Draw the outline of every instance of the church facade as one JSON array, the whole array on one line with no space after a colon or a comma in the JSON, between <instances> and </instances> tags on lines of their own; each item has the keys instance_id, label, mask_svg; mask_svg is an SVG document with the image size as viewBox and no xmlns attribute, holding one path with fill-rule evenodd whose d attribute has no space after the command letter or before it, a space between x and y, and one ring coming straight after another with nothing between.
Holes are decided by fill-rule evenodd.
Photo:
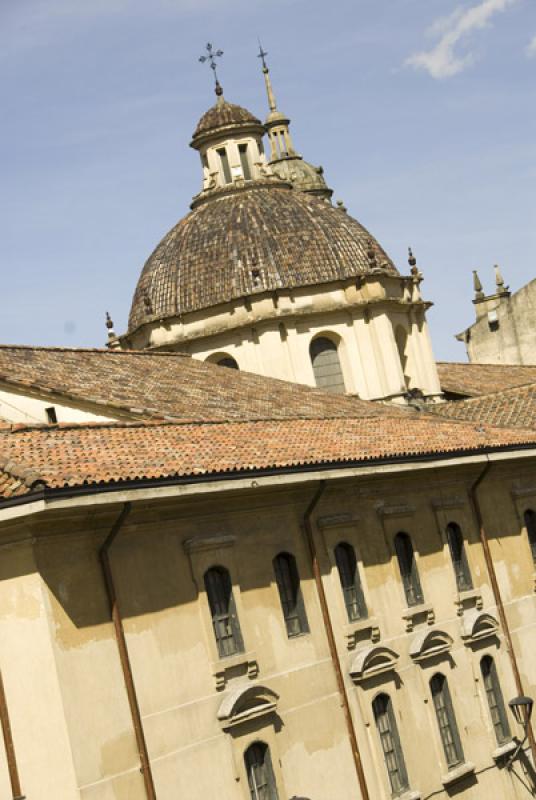
<instances>
[{"instance_id":1,"label":"church facade","mask_svg":"<svg viewBox=\"0 0 536 800\"><path fill-rule=\"evenodd\" d=\"M334 206L322 171L296 153L285 114L279 113L262 53L269 112L265 123L225 99L217 82L217 103L202 116L191 141L201 158L204 181L188 215L162 240L144 266L133 300L128 331L117 337L110 319L108 349L0 347L0 797L13 800L392 800L531 798L536 790L536 747L529 710L536 695L536 367L439 363L433 359L416 261L410 251L408 274L401 274L378 242L342 207Z\"/></svg>"}]
</instances>

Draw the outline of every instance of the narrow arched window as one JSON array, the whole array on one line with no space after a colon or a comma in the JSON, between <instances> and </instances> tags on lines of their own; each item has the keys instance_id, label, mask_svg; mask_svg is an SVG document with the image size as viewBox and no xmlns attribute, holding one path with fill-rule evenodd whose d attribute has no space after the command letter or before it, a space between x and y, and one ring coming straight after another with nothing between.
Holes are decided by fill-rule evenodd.
<instances>
[{"instance_id":1,"label":"narrow arched window","mask_svg":"<svg viewBox=\"0 0 536 800\"><path fill-rule=\"evenodd\" d=\"M409 388L410 382L410 378L408 366L408 336L406 331L402 326L398 326L395 331L395 339L399 355L404 381L406 388Z\"/></svg>"},{"instance_id":2,"label":"narrow arched window","mask_svg":"<svg viewBox=\"0 0 536 800\"><path fill-rule=\"evenodd\" d=\"M529 542L531 549L533 561L536 563L536 513L531 509L527 509L524 514L524 519L527 531Z\"/></svg>"},{"instance_id":3,"label":"narrow arched window","mask_svg":"<svg viewBox=\"0 0 536 800\"><path fill-rule=\"evenodd\" d=\"M511 739L511 734L509 726L503 698L494 661L491 656L487 655L481 659L480 664L484 687L496 738L499 745L503 744Z\"/></svg>"},{"instance_id":4,"label":"narrow arched window","mask_svg":"<svg viewBox=\"0 0 536 800\"><path fill-rule=\"evenodd\" d=\"M458 592L468 590L473 588L472 580L465 550L462 532L459 526L456 523L452 522L447 525L446 531L449 548L453 565Z\"/></svg>"},{"instance_id":5,"label":"narrow arched window","mask_svg":"<svg viewBox=\"0 0 536 800\"><path fill-rule=\"evenodd\" d=\"M408 534L404 532L400 532L394 537L395 549L408 606L416 605L423 602L423 596L416 564L412 542Z\"/></svg>"},{"instance_id":6,"label":"narrow arched window","mask_svg":"<svg viewBox=\"0 0 536 800\"><path fill-rule=\"evenodd\" d=\"M220 160L221 170L223 177L223 181L226 185L232 182L232 177L229 162L227 151L225 148L222 148L217 150L218 155Z\"/></svg>"},{"instance_id":7,"label":"narrow arched window","mask_svg":"<svg viewBox=\"0 0 536 800\"><path fill-rule=\"evenodd\" d=\"M281 553L272 560L288 637L292 637L309 631L301 589L299 576L294 556L288 553Z\"/></svg>"},{"instance_id":8,"label":"narrow arched window","mask_svg":"<svg viewBox=\"0 0 536 800\"><path fill-rule=\"evenodd\" d=\"M447 764L449 768L461 763L464 759L463 752L446 677L438 672L430 681L430 686L441 739Z\"/></svg>"},{"instance_id":9,"label":"narrow arched window","mask_svg":"<svg viewBox=\"0 0 536 800\"><path fill-rule=\"evenodd\" d=\"M245 765L247 774L251 800L278 800L278 795L276 783L272 765L269 746L262 742L253 742L245 752L244 757Z\"/></svg>"},{"instance_id":10,"label":"narrow arched window","mask_svg":"<svg viewBox=\"0 0 536 800\"><path fill-rule=\"evenodd\" d=\"M377 729L393 795L397 795L409 788L407 773L391 701L388 695L380 694L374 700L372 706Z\"/></svg>"},{"instance_id":11,"label":"narrow arched window","mask_svg":"<svg viewBox=\"0 0 536 800\"><path fill-rule=\"evenodd\" d=\"M335 558L340 580L346 608L348 619L351 622L367 616L367 610L363 594L359 576L354 548L346 542L340 542L335 548Z\"/></svg>"},{"instance_id":12,"label":"narrow arched window","mask_svg":"<svg viewBox=\"0 0 536 800\"><path fill-rule=\"evenodd\" d=\"M345 393L345 387L343 375L339 358L337 346L333 341L325 337L318 337L311 342L310 349L310 354L316 385L320 388L335 393Z\"/></svg>"},{"instance_id":13,"label":"narrow arched window","mask_svg":"<svg viewBox=\"0 0 536 800\"><path fill-rule=\"evenodd\" d=\"M244 650L241 632L233 595L230 575L226 569L220 566L211 568L204 574L204 581L210 608L215 636L220 657L229 656Z\"/></svg>"}]
</instances>

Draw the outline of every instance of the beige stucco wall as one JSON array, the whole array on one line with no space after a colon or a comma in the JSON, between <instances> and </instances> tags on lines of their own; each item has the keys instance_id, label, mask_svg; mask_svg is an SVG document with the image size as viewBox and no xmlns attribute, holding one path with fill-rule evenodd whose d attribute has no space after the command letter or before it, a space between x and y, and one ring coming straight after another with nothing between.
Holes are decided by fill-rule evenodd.
<instances>
[{"instance_id":1,"label":"beige stucco wall","mask_svg":"<svg viewBox=\"0 0 536 800\"><path fill-rule=\"evenodd\" d=\"M316 386L309 349L312 340L318 336L327 336L337 344L347 392L372 400L390 398L403 402L406 387L394 334L395 328L401 325L408 335L410 378L409 388L418 388L430 399L439 399L441 392L422 300L417 286L408 283L408 279L382 276L374 279L369 276L359 286L349 281L270 294L264 292L223 306L190 314L181 319L148 325L128 337L128 345L135 348L180 349L202 360L232 356L243 370L289 381Z\"/></svg>"},{"instance_id":2,"label":"beige stucco wall","mask_svg":"<svg viewBox=\"0 0 536 800\"><path fill-rule=\"evenodd\" d=\"M465 341L469 361L494 364L536 364L536 279L534 279L510 297L500 298L494 303L484 303L494 308L495 321L490 322L486 313L477 320L474 324L458 337Z\"/></svg>"},{"instance_id":3,"label":"beige stucco wall","mask_svg":"<svg viewBox=\"0 0 536 800\"><path fill-rule=\"evenodd\" d=\"M28 424L48 422L45 408L54 407L58 422L86 422L109 421L118 417L111 414L105 415L96 413L90 408L90 404L78 403L67 404L64 399L49 393L45 396L41 396L36 392L24 389L17 391L0 386L0 418L13 423L24 423Z\"/></svg>"},{"instance_id":4,"label":"beige stucco wall","mask_svg":"<svg viewBox=\"0 0 536 800\"><path fill-rule=\"evenodd\" d=\"M242 752L257 737L270 744L281 800L295 796L312 800L349 800L359 795L317 595L301 528L302 516L312 496L313 486L303 489L255 490L210 498L149 501L135 504L112 551L112 566L159 800L219 798L249 800ZM492 757L496 745L479 673L480 658L487 652L495 657L505 701L517 694L502 634L471 643L462 637L465 621L477 605L496 618L497 614L467 490L479 469L457 467L416 475L353 479L327 489L312 519L325 589L371 797L386 800L391 794L370 703L383 690L392 697L412 790L446 799L440 777L447 772L427 685L436 670L448 676L466 761L474 763L476 777L456 786L459 796L475 799L528 797L515 775L496 768ZM45 800L140 800L145 797L129 712L97 552L120 510L119 504L105 511L89 504L83 512L53 512L0 525L2 548L0 591L0 654L24 793ZM527 693L535 695L536 600L533 563L522 519L524 508L536 506L536 468L514 464L494 467L481 491L484 518ZM227 660L218 658L203 581L204 570L217 563L230 570L246 654ZM283 549L295 554L311 633L287 639L271 559ZM223 700L235 687L261 684L279 695L276 712L224 731L216 716ZM356 550L369 615L366 621L348 624L333 553L337 541L349 541ZM414 611L411 630L392 542L398 530L405 530L413 537L425 604ZM444 533L447 522L456 520L464 534L475 591L459 597ZM362 681L351 679L351 667L363 647L385 646L397 655L395 668ZM450 651L418 663L408 653L420 631L435 629L452 637ZM0 788L6 788L5 756L0 747Z\"/></svg>"}]
</instances>

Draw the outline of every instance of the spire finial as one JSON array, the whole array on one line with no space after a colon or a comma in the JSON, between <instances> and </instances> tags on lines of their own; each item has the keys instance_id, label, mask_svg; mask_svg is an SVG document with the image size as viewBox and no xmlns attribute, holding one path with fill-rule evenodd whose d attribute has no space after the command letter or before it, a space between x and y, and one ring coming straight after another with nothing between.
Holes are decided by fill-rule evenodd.
<instances>
[{"instance_id":1,"label":"spire finial","mask_svg":"<svg viewBox=\"0 0 536 800\"><path fill-rule=\"evenodd\" d=\"M116 334L115 335L114 325L113 321L108 311L106 311L106 326L108 330L108 338L111 339L115 338Z\"/></svg>"},{"instance_id":2,"label":"spire finial","mask_svg":"<svg viewBox=\"0 0 536 800\"><path fill-rule=\"evenodd\" d=\"M414 255L411 247L408 247L408 263L410 267L411 274L415 277L419 276L419 271L417 265L417 261Z\"/></svg>"},{"instance_id":3,"label":"spire finial","mask_svg":"<svg viewBox=\"0 0 536 800\"><path fill-rule=\"evenodd\" d=\"M498 294L503 294L508 293L509 286L505 286L504 280L501 273L499 265L494 265L495 276L495 280Z\"/></svg>"},{"instance_id":4,"label":"spire finial","mask_svg":"<svg viewBox=\"0 0 536 800\"><path fill-rule=\"evenodd\" d=\"M259 52L257 57L261 58L262 65L262 69L264 76L270 111L273 112L277 110L276 102L269 73L269 69L266 63L265 57L268 55L267 51L264 51L259 38L258 42L259 44Z\"/></svg>"},{"instance_id":5,"label":"spire finial","mask_svg":"<svg viewBox=\"0 0 536 800\"><path fill-rule=\"evenodd\" d=\"M204 55L198 58L201 63L209 62L209 66L213 71L215 83L215 93L219 99L223 94L223 90L219 82L217 74L217 68L216 57L220 57L224 54L222 50L214 50L212 43L207 43L206 48L208 55Z\"/></svg>"},{"instance_id":6,"label":"spire finial","mask_svg":"<svg viewBox=\"0 0 536 800\"><path fill-rule=\"evenodd\" d=\"M475 293L475 300L479 300L484 299L484 294L482 285L478 276L477 270L473 270L473 285Z\"/></svg>"}]
</instances>

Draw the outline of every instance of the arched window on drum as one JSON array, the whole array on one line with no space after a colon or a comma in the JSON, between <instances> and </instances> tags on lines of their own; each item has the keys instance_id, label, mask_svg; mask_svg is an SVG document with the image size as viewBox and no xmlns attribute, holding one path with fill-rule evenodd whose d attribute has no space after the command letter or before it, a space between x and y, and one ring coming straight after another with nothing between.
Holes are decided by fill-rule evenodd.
<instances>
[{"instance_id":1,"label":"arched window on drum","mask_svg":"<svg viewBox=\"0 0 536 800\"><path fill-rule=\"evenodd\" d=\"M318 388L335 393L339 393L344 394L346 390L340 361L339 357L337 343L326 337L321 336L314 339L310 345L310 355L316 384Z\"/></svg>"},{"instance_id":2,"label":"arched window on drum","mask_svg":"<svg viewBox=\"0 0 536 800\"><path fill-rule=\"evenodd\" d=\"M206 360L210 363L229 368L239 370L239 366L236 360L231 356L223 352L211 356Z\"/></svg>"}]
</instances>

